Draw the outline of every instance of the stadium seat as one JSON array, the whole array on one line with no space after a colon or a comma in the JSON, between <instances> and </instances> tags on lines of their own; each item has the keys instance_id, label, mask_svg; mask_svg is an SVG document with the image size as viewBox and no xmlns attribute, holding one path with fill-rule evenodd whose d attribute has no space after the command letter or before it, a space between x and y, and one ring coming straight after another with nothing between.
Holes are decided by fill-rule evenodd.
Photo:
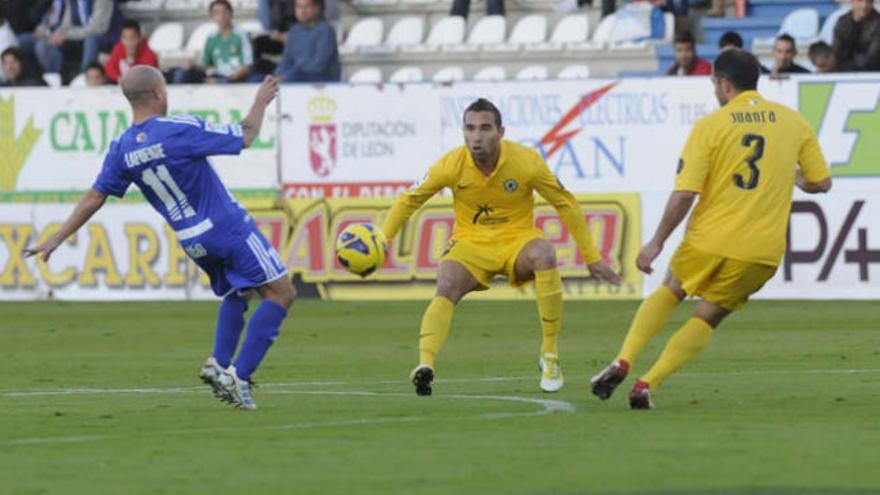
<instances>
[{"instance_id":1,"label":"stadium seat","mask_svg":"<svg viewBox=\"0 0 880 495\"><path fill-rule=\"evenodd\" d=\"M437 23L433 25L424 44L411 46L402 46L401 49L405 51L417 51L421 52L438 50L444 46L461 44L464 39L465 31L465 18L458 16L450 16L440 19Z\"/></svg>"},{"instance_id":2,"label":"stadium seat","mask_svg":"<svg viewBox=\"0 0 880 495\"><path fill-rule=\"evenodd\" d=\"M586 65L577 64L573 65L570 65L564 68L558 73L557 78L560 79L588 79L590 76L590 68Z\"/></svg>"},{"instance_id":3,"label":"stadium seat","mask_svg":"<svg viewBox=\"0 0 880 495\"><path fill-rule=\"evenodd\" d=\"M675 19L674 14L670 12L666 12L664 15L664 33L662 38L661 43L672 43L673 41L675 29Z\"/></svg>"},{"instance_id":4,"label":"stadium seat","mask_svg":"<svg viewBox=\"0 0 880 495\"><path fill-rule=\"evenodd\" d=\"M546 66L542 65L530 65L520 70L514 77L515 80L544 80L548 79L548 70Z\"/></svg>"},{"instance_id":5,"label":"stadium seat","mask_svg":"<svg viewBox=\"0 0 880 495\"><path fill-rule=\"evenodd\" d=\"M164 0L139 0L137 1L130 1L125 4L126 9L131 11L140 12L157 12L161 11Z\"/></svg>"},{"instance_id":6,"label":"stadium seat","mask_svg":"<svg viewBox=\"0 0 880 495\"><path fill-rule=\"evenodd\" d=\"M174 11L184 11L188 10L197 11L202 11L206 9L208 4L208 0L166 0L164 7L165 10Z\"/></svg>"},{"instance_id":7,"label":"stadium seat","mask_svg":"<svg viewBox=\"0 0 880 495\"><path fill-rule=\"evenodd\" d=\"M380 45L382 41L384 25L382 19L378 17L368 17L360 20L351 28L344 42L339 48L340 53L352 53L363 47L374 47Z\"/></svg>"},{"instance_id":8,"label":"stadium seat","mask_svg":"<svg viewBox=\"0 0 880 495\"><path fill-rule=\"evenodd\" d=\"M72 88L75 87L86 87L86 78L85 73L80 73L71 80L68 86Z\"/></svg>"},{"instance_id":9,"label":"stadium seat","mask_svg":"<svg viewBox=\"0 0 880 495\"><path fill-rule=\"evenodd\" d=\"M603 46L610 42L614 28L614 25L616 21L616 14L610 14L602 19L596 29L592 38L592 43Z\"/></svg>"},{"instance_id":10,"label":"stadium seat","mask_svg":"<svg viewBox=\"0 0 880 495\"><path fill-rule=\"evenodd\" d=\"M507 77L506 70L503 66L497 65L488 66L481 69L473 76L472 80L477 81L504 81Z\"/></svg>"},{"instance_id":11,"label":"stadium seat","mask_svg":"<svg viewBox=\"0 0 880 495\"><path fill-rule=\"evenodd\" d=\"M433 81L442 83L447 82L451 82L464 80L464 71L462 67L454 66L442 68L435 73L432 78Z\"/></svg>"},{"instance_id":12,"label":"stadium seat","mask_svg":"<svg viewBox=\"0 0 880 495\"><path fill-rule=\"evenodd\" d=\"M467 45L484 45L501 43L505 40L506 34L506 21L504 16L500 15L486 16L478 20L471 29L466 42Z\"/></svg>"},{"instance_id":13,"label":"stadium seat","mask_svg":"<svg viewBox=\"0 0 880 495\"><path fill-rule=\"evenodd\" d=\"M352 4L356 6L370 7L379 6L386 6L395 4L398 0L352 0Z\"/></svg>"},{"instance_id":14,"label":"stadium seat","mask_svg":"<svg viewBox=\"0 0 880 495\"><path fill-rule=\"evenodd\" d=\"M184 27L182 23L176 22L170 22L161 24L154 29L149 38L148 44L153 51L157 53L178 51L183 48L184 40Z\"/></svg>"},{"instance_id":15,"label":"stadium seat","mask_svg":"<svg viewBox=\"0 0 880 495\"><path fill-rule=\"evenodd\" d=\"M256 11L259 6L259 0L232 0L232 3L236 11Z\"/></svg>"},{"instance_id":16,"label":"stadium seat","mask_svg":"<svg viewBox=\"0 0 880 495\"><path fill-rule=\"evenodd\" d=\"M377 67L363 67L354 72L348 79L348 83L372 83L374 84L382 82L382 75L381 70Z\"/></svg>"},{"instance_id":17,"label":"stadium seat","mask_svg":"<svg viewBox=\"0 0 880 495\"><path fill-rule=\"evenodd\" d=\"M508 41L509 44L533 44L545 42L547 34L547 21L545 16L541 14L533 14L520 19L511 31Z\"/></svg>"},{"instance_id":18,"label":"stadium seat","mask_svg":"<svg viewBox=\"0 0 880 495\"><path fill-rule=\"evenodd\" d=\"M834 29L839 18L850 11L850 7L842 7L832 12L827 18L826 17L818 36L819 40L824 41L829 45L833 44L833 35Z\"/></svg>"},{"instance_id":19,"label":"stadium seat","mask_svg":"<svg viewBox=\"0 0 880 495\"><path fill-rule=\"evenodd\" d=\"M425 24L423 18L419 16L410 16L399 19L391 28L385 41L385 45L394 47L418 45L423 41Z\"/></svg>"},{"instance_id":20,"label":"stadium seat","mask_svg":"<svg viewBox=\"0 0 880 495\"><path fill-rule=\"evenodd\" d=\"M419 67L413 66L405 66L398 69L389 77L388 81L394 83L399 83L420 82L424 80L423 70Z\"/></svg>"},{"instance_id":21,"label":"stadium seat","mask_svg":"<svg viewBox=\"0 0 880 495\"><path fill-rule=\"evenodd\" d=\"M542 43L526 45L524 49L532 51L553 51L561 49L568 44L578 44L586 42L589 38L589 25L587 15L583 14L572 14L561 19L556 25L552 33L549 41Z\"/></svg>"},{"instance_id":22,"label":"stadium seat","mask_svg":"<svg viewBox=\"0 0 880 495\"><path fill-rule=\"evenodd\" d=\"M199 60L208 38L217 30L216 24L212 22L201 23L190 35L185 46L185 52Z\"/></svg>"},{"instance_id":23,"label":"stadium seat","mask_svg":"<svg viewBox=\"0 0 880 495\"><path fill-rule=\"evenodd\" d=\"M816 40L819 33L819 16L817 10L810 8L800 8L791 12L786 16L781 25L777 35L787 34L795 39L795 43L804 44L809 43ZM764 46L772 46L775 41L775 37L765 37L753 39L753 47Z\"/></svg>"}]
</instances>

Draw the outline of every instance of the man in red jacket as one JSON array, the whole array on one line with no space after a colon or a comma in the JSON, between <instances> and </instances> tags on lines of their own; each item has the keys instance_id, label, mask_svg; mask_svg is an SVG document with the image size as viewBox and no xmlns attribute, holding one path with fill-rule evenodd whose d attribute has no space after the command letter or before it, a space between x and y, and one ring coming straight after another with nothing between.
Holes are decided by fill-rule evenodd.
<instances>
[{"instance_id":1,"label":"man in red jacket","mask_svg":"<svg viewBox=\"0 0 880 495\"><path fill-rule=\"evenodd\" d=\"M149 47L146 39L142 37L139 22L132 20L128 20L124 22L120 36L120 41L114 46L109 59L104 66L107 78L114 82L119 81L128 71L132 67L136 65L146 65L159 68L158 57Z\"/></svg>"},{"instance_id":2,"label":"man in red jacket","mask_svg":"<svg viewBox=\"0 0 880 495\"><path fill-rule=\"evenodd\" d=\"M675 36L674 44L675 56L675 63L667 70L666 74L671 76L682 75L686 76L697 75L711 75L712 71L712 66L710 62L697 56L693 35L689 32L682 32Z\"/></svg>"}]
</instances>

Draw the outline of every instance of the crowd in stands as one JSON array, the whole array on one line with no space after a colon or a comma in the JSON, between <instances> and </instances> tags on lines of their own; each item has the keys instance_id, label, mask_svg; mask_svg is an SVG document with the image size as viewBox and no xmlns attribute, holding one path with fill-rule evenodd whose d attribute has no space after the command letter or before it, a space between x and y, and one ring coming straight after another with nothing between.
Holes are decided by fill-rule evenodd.
<instances>
[{"instance_id":1,"label":"crowd in stands","mask_svg":"<svg viewBox=\"0 0 880 495\"><path fill-rule=\"evenodd\" d=\"M89 86L116 83L135 65L160 65L137 21L124 19L119 0L6 0L0 4L0 52L2 59L0 82L3 86L45 86L44 73L59 73L64 85L79 75ZM212 0L207 13L216 27L206 41L199 60L188 60L166 73L169 82L219 84L261 80L268 74L275 74L287 82L340 81L341 71L338 48L340 0L260 0L256 15L266 33L255 37L236 26L233 5L227 0ZM880 15L874 8L874 0L852 0L852 9L836 22L832 45L819 41L809 47L809 58L817 72L880 70ZM706 75L711 73L711 63L697 54L695 39L687 30L677 32L674 42L675 63L665 72L669 75ZM762 68L768 75L810 72L794 62L798 45L789 34L781 34L774 40L772 67ZM686 15L689 1L685 0L649 0L655 10L671 11L677 16ZM736 32L730 32L721 37L718 48L743 47L743 40ZM556 10L576 10L592 4L593 0L561 0ZM470 0L453 0L450 15L468 17ZM505 15L505 0L486 0L488 15ZM602 14L607 15L616 9L615 0L602 0ZM715 11L724 3L713 2Z\"/></svg>"}]
</instances>

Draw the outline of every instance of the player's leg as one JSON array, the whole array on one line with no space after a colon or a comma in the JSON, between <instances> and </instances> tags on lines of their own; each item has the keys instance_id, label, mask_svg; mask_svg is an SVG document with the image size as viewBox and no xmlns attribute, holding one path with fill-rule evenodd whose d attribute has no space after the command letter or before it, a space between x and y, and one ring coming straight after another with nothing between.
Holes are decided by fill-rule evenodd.
<instances>
[{"instance_id":1,"label":"player's leg","mask_svg":"<svg viewBox=\"0 0 880 495\"><path fill-rule=\"evenodd\" d=\"M440 263L437 276L437 286L436 293L425 312L421 321L419 343L420 362L412 374L412 379L418 395L430 395L436 358L448 337L455 305L467 293L482 286L465 266L455 260L445 260Z\"/></svg>"},{"instance_id":2,"label":"player's leg","mask_svg":"<svg viewBox=\"0 0 880 495\"><path fill-rule=\"evenodd\" d=\"M591 379L591 388L593 393L603 400L610 398L616 388L626 377L635 360L647 343L663 329L674 311L686 296L680 280L669 270L662 285L641 303L631 324L618 355L612 363Z\"/></svg>"},{"instance_id":3,"label":"player's leg","mask_svg":"<svg viewBox=\"0 0 880 495\"><path fill-rule=\"evenodd\" d=\"M214 348L212 356L220 367L227 368L230 364L238 346L240 337L245 325L245 313L248 308L249 301L253 294L252 290L244 291L233 290L223 298L219 307L215 335Z\"/></svg>"},{"instance_id":4,"label":"player's leg","mask_svg":"<svg viewBox=\"0 0 880 495\"><path fill-rule=\"evenodd\" d=\"M536 300L542 333L542 342L539 357L539 366L542 372L540 387L546 392L556 392L564 385L564 377L559 364L558 345L558 337L562 325L563 305L561 276L558 269L555 249L546 240L539 238L530 241L521 249L516 258L514 272L517 282L535 279Z\"/></svg>"},{"instance_id":5,"label":"player's leg","mask_svg":"<svg viewBox=\"0 0 880 495\"><path fill-rule=\"evenodd\" d=\"M635 409L648 409L653 407L651 396L651 390L656 390L658 386L682 366L693 358L703 350L710 340L714 330L731 311L704 299L699 301L693 316L677 331L670 338L660 356L651 369L637 381L630 394L630 406Z\"/></svg>"}]
</instances>

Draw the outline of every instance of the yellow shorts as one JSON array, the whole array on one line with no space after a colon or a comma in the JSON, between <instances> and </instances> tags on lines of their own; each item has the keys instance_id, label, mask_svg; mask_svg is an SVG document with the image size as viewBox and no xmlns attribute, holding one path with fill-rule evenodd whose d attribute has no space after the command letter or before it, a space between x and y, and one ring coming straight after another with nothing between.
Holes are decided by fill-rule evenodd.
<instances>
[{"instance_id":1,"label":"yellow shorts","mask_svg":"<svg viewBox=\"0 0 880 495\"><path fill-rule=\"evenodd\" d=\"M511 286L518 287L530 281L529 280L517 281L515 275L515 263L518 256L523 247L534 239L544 239L543 233L537 229L512 236L506 236L495 241L487 242L468 240L450 240L441 259L455 261L461 264L471 273L481 286L480 290L487 290L491 279L496 275L502 274L506 275Z\"/></svg>"},{"instance_id":2,"label":"yellow shorts","mask_svg":"<svg viewBox=\"0 0 880 495\"><path fill-rule=\"evenodd\" d=\"M697 296L731 311L743 308L750 296L756 292L775 274L777 267L768 265L741 261L711 254L694 248L687 243L682 243L676 251L670 263L670 270L681 282L684 290L688 295Z\"/></svg>"}]
</instances>

